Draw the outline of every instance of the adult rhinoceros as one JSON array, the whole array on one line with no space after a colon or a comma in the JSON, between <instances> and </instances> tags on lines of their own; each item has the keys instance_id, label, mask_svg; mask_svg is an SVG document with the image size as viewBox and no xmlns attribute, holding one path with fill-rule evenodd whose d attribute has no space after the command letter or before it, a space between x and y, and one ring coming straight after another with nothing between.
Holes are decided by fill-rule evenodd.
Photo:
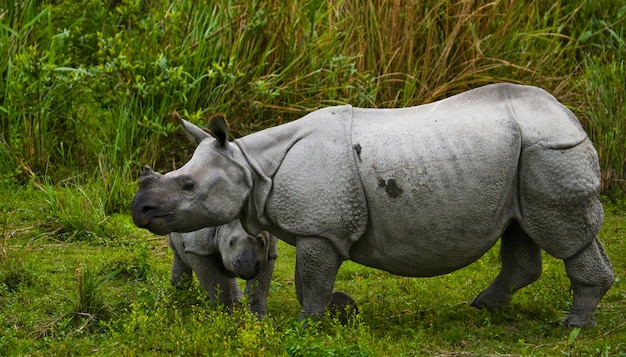
<instances>
[{"instance_id":1,"label":"adult rhinoceros","mask_svg":"<svg viewBox=\"0 0 626 357\"><path fill-rule=\"evenodd\" d=\"M296 248L296 292L303 309L303 317L319 317L328 305L340 263L347 259L403 276L425 277L448 273L474 262L501 238L502 269L492 284L471 302L476 307L495 308L510 302L512 293L538 279L542 269L541 249L563 260L573 288L573 303L564 323L569 326L594 326L594 310L614 280L611 265L596 235L603 221L603 210L597 196L600 179L597 153L574 114L543 90L534 87L495 83L430 104L402 109L365 109L342 106L320 109L300 119L228 142L229 133L224 117L218 116L209 123L215 139L194 125L180 119L188 134L200 143L191 160L179 169L160 176L146 166L141 176L155 178L140 186L132 205L134 224L158 234L220 225L237 218L252 235L265 229Z\"/></svg>"}]
</instances>

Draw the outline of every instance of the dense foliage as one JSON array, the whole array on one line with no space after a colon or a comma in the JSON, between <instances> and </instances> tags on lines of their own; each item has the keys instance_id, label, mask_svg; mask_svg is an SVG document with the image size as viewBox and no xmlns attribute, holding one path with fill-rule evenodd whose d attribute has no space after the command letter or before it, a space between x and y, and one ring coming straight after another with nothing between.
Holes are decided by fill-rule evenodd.
<instances>
[{"instance_id":1,"label":"dense foliage","mask_svg":"<svg viewBox=\"0 0 626 357\"><path fill-rule=\"evenodd\" d=\"M136 177L140 162L166 171L187 155L188 147L167 115L173 109L183 110L193 121L202 121L205 113L226 112L236 136L294 119L320 107L341 103L370 107L401 107L429 102L486 83L508 81L543 86L578 114L599 150L604 175L603 188L605 194L624 190L625 112L626 6L618 0L537 2L501 1L289 1L110 0L50 1L7 0L0 7L0 68L4 82L0 89L0 170L3 182L26 182L30 176L47 176L57 183L66 179L95 180L118 192ZM111 197L111 211L125 209L127 197Z\"/></svg>"}]
</instances>

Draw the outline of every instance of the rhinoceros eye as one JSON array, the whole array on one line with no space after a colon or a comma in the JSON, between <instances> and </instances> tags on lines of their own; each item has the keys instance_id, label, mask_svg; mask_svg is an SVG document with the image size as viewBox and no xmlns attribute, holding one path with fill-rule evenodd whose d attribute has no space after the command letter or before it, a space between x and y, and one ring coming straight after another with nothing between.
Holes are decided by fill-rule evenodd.
<instances>
[{"instance_id":1,"label":"rhinoceros eye","mask_svg":"<svg viewBox=\"0 0 626 357\"><path fill-rule=\"evenodd\" d=\"M181 181L181 186L182 190L186 191L190 191L194 189L195 185L195 182L189 177L184 177Z\"/></svg>"}]
</instances>

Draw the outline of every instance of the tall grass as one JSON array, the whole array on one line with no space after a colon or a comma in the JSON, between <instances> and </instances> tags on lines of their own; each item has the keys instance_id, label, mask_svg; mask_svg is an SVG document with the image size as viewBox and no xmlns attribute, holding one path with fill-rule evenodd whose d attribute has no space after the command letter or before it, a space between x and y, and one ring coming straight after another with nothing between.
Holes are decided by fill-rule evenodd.
<instances>
[{"instance_id":1,"label":"tall grass","mask_svg":"<svg viewBox=\"0 0 626 357\"><path fill-rule=\"evenodd\" d=\"M0 7L0 54L0 65L5 81L0 87L1 169L10 180L23 182L33 173L60 181L72 175L88 181L101 181L113 191L136 178L140 164L147 163L167 171L185 158L189 150L167 115L173 109L185 110L194 121L201 121L206 113L226 112L236 136L295 119L319 107L343 103L369 107L399 107L427 103L489 82L508 81L542 86L578 113L602 156L603 192L624 191L625 163L614 155L624 152L624 127L610 122L624 113L617 104L604 108L603 93L623 86L625 6L616 0L575 3L563 1L540 2L460 0L394 1L319 0L287 1L183 0L165 3L158 1L9 1ZM129 197L112 194L107 211L123 211Z\"/></svg>"},{"instance_id":2,"label":"tall grass","mask_svg":"<svg viewBox=\"0 0 626 357\"><path fill-rule=\"evenodd\" d=\"M79 330L81 330L92 322L102 317L101 315L106 315L106 309L107 307L99 291L103 282L103 279L97 276L93 270L85 267L76 267L76 275L77 291L78 295L74 315L82 325Z\"/></svg>"},{"instance_id":3,"label":"tall grass","mask_svg":"<svg viewBox=\"0 0 626 357\"><path fill-rule=\"evenodd\" d=\"M586 68L588 75L588 102L596 104L589 112L589 134L599 148L603 148L599 152L599 160L603 170L602 185L603 191L626 189L626 184L624 174L624 168L626 164L626 152L623 147L626 142L626 99L624 95L626 91L626 66L624 62L618 63L613 63L606 65L591 63L587 63Z\"/></svg>"}]
</instances>

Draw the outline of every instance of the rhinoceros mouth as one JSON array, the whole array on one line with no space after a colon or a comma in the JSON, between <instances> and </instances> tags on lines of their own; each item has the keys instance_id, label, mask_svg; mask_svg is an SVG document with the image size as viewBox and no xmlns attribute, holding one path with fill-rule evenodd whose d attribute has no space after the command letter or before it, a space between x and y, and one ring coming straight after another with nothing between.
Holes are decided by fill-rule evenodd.
<instances>
[{"instance_id":1,"label":"rhinoceros mouth","mask_svg":"<svg viewBox=\"0 0 626 357\"><path fill-rule=\"evenodd\" d=\"M160 235L170 234L171 230L167 228L167 222L166 218L170 214L160 214L153 210L144 210L142 213L136 216L133 216L133 220L136 226L140 228L146 229L153 233Z\"/></svg>"},{"instance_id":2,"label":"rhinoceros mouth","mask_svg":"<svg viewBox=\"0 0 626 357\"><path fill-rule=\"evenodd\" d=\"M240 278L244 280L250 280L256 277L256 273L254 274L237 274L238 278Z\"/></svg>"},{"instance_id":3,"label":"rhinoceros mouth","mask_svg":"<svg viewBox=\"0 0 626 357\"><path fill-rule=\"evenodd\" d=\"M140 228L145 228L150 222L152 218L153 217L138 217L140 218L135 218L134 221L135 225Z\"/></svg>"},{"instance_id":4,"label":"rhinoceros mouth","mask_svg":"<svg viewBox=\"0 0 626 357\"><path fill-rule=\"evenodd\" d=\"M160 217L164 215L158 214L154 208L148 207L146 206L141 209L140 212L133 212L133 220L136 226L140 228L144 228L149 225L152 220Z\"/></svg>"},{"instance_id":5,"label":"rhinoceros mouth","mask_svg":"<svg viewBox=\"0 0 626 357\"><path fill-rule=\"evenodd\" d=\"M258 274L260 270L261 266L261 265L260 261L257 261L253 267L248 267L248 269L246 269L236 268L233 272L240 278L246 280L250 280L255 278Z\"/></svg>"},{"instance_id":6,"label":"rhinoceros mouth","mask_svg":"<svg viewBox=\"0 0 626 357\"><path fill-rule=\"evenodd\" d=\"M155 234L160 235L167 235L173 231L164 219L165 216L155 216L148 220L144 226L139 228L144 228Z\"/></svg>"}]
</instances>

